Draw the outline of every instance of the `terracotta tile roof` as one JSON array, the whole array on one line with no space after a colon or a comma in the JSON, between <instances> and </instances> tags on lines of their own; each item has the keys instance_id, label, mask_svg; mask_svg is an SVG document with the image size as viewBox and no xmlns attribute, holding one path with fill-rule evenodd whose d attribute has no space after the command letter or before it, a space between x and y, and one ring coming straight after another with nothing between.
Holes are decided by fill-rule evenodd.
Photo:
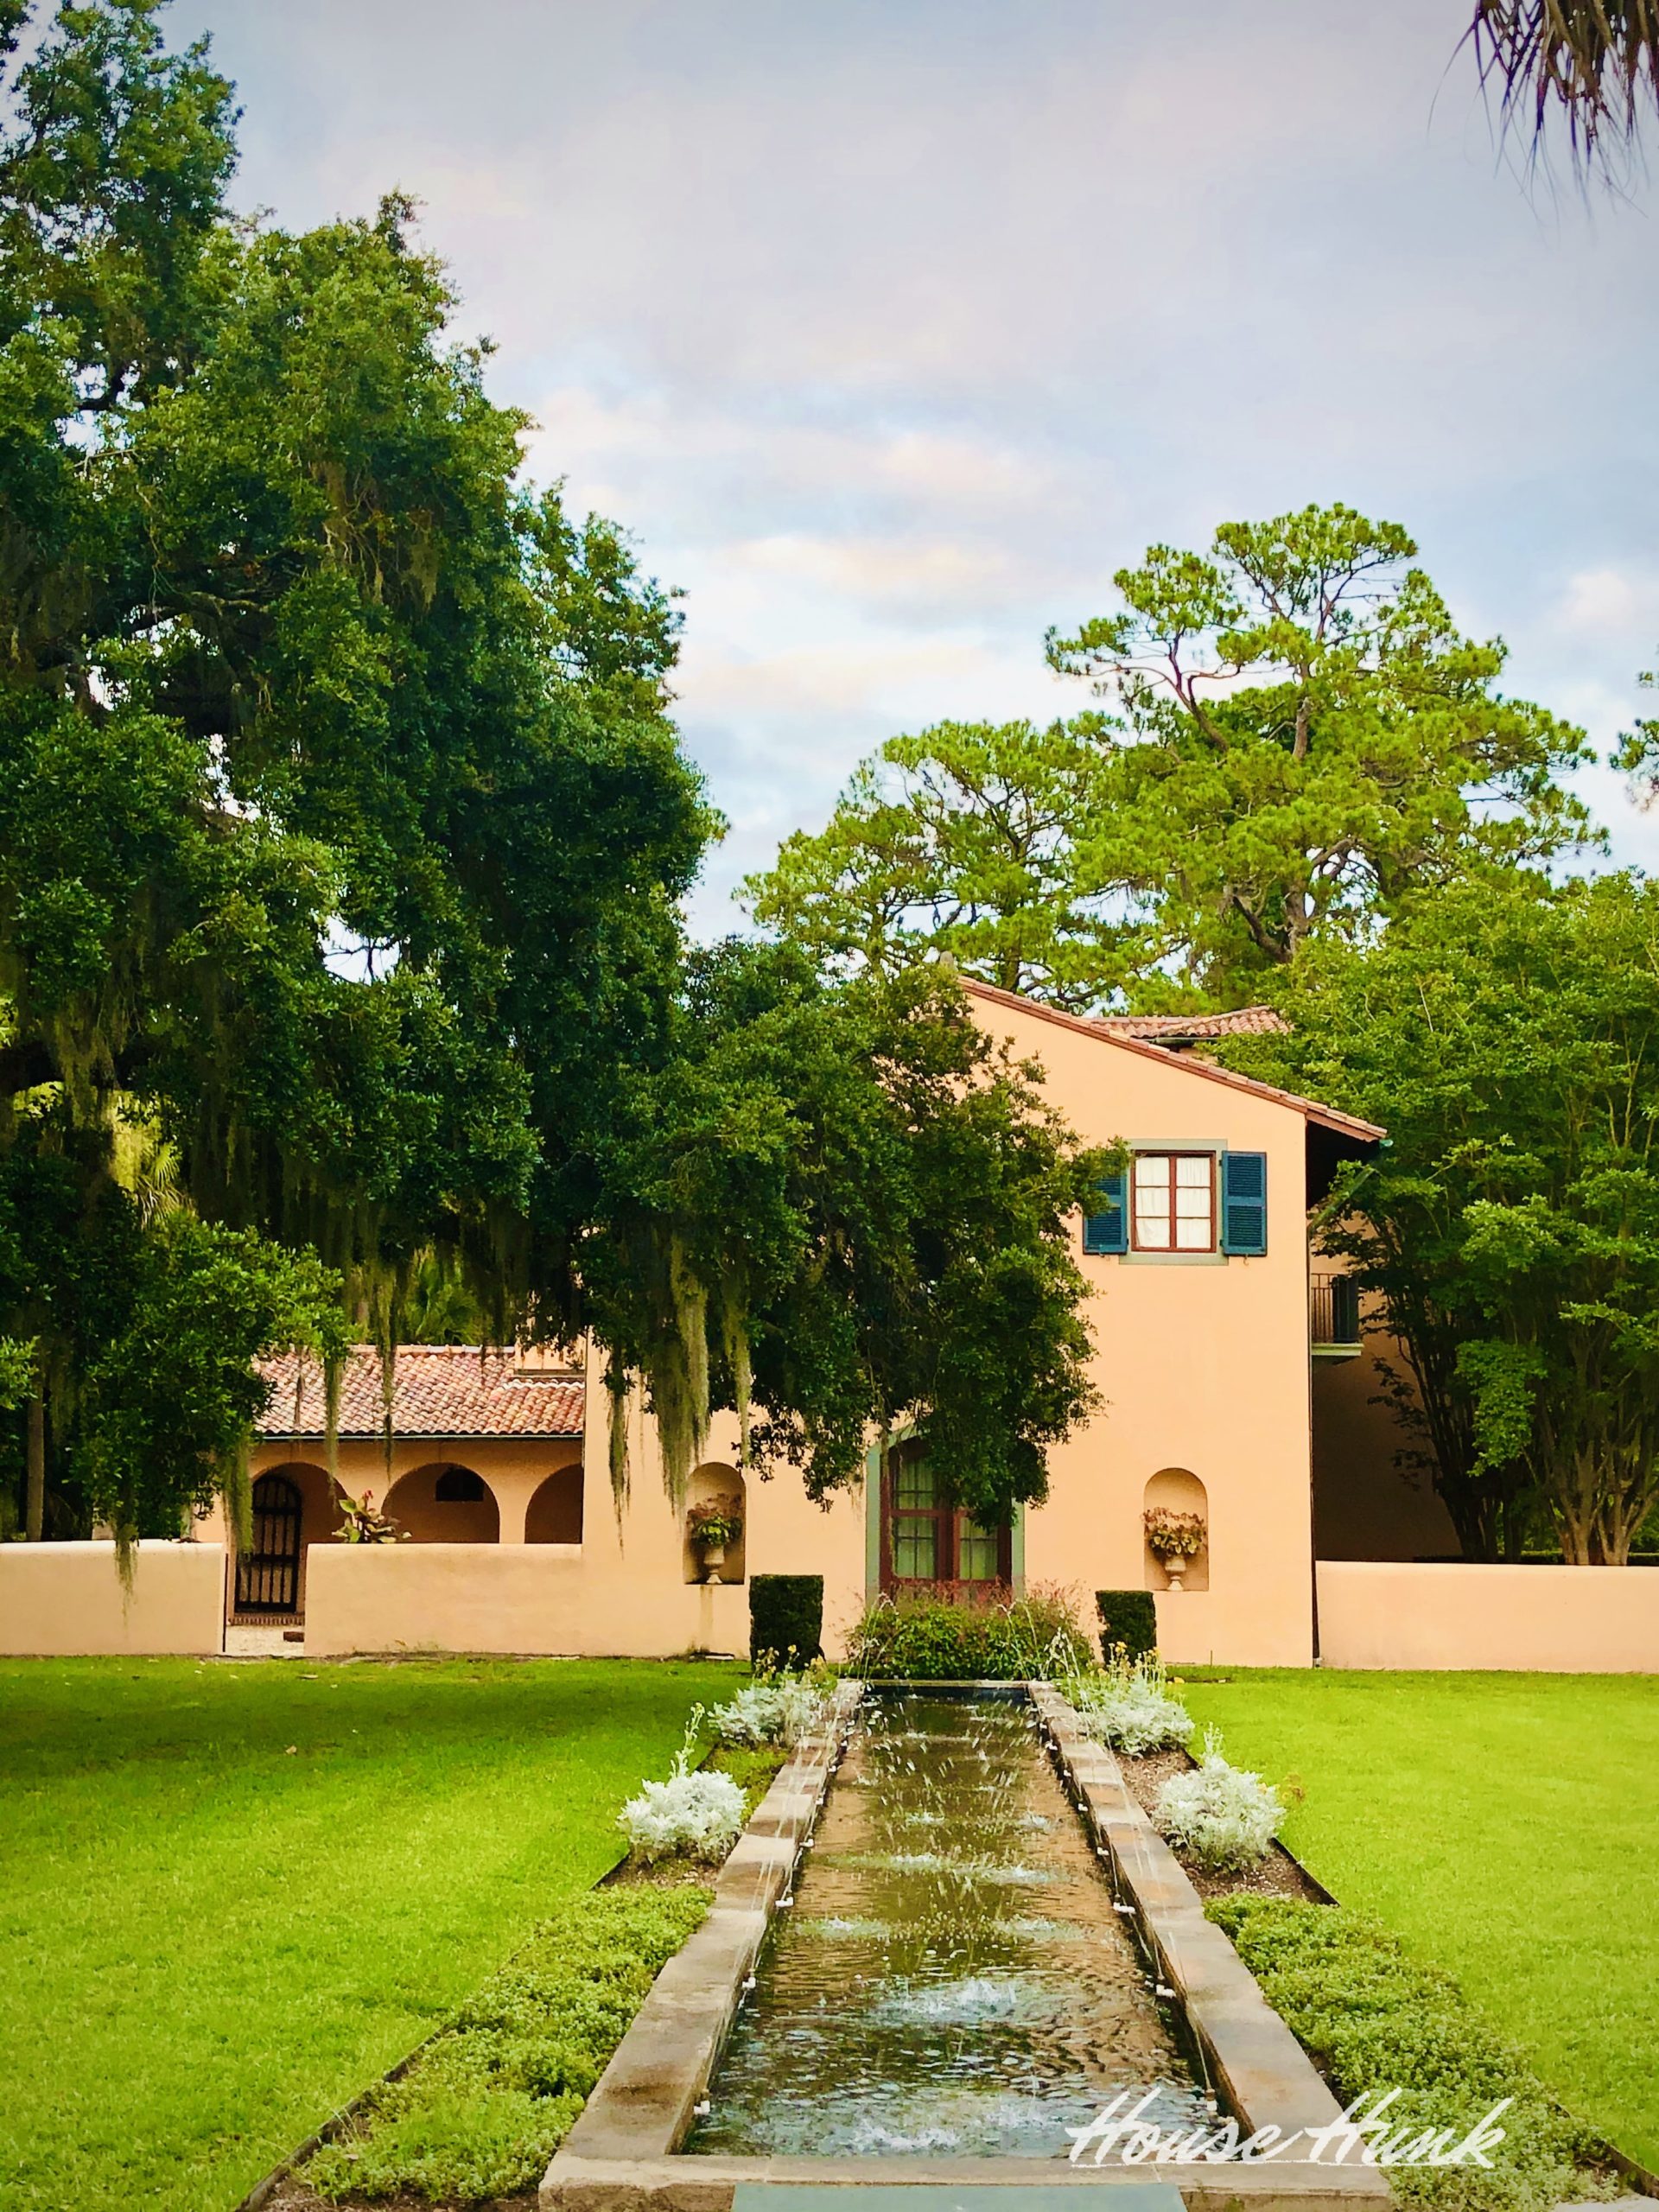
<instances>
[{"instance_id":1,"label":"terracotta tile roof","mask_svg":"<svg viewBox=\"0 0 1659 2212\"><path fill-rule=\"evenodd\" d=\"M962 985L972 996L999 1004L1110 1044L1115 1048L1152 1057L1164 1065L1203 1080L1212 1081L1285 1107L1308 1122L1340 1136L1367 1143L1379 1142L1388 1133L1380 1126L1237 1073L1202 1057L1171 1052L1167 1048L1105 1025L1104 1020L1072 1015L1037 1001L964 977Z\"/></svg>"},{"instance_id":2,"label":"terracotta tile roof","mask_svg":"<svg viewBox=\"0 0 1659 2212\"><path fill-rule=\"evenodd\" d=\"M568 1373L522 1367L512 1356L480 1355L476 1347L400 1345L395 1360L394 1430L399 1436L441 1438L532 1437L541 1439L580 1436L583 1431L585 1389L582 1380ZM321 1371L315 1360L307 1360L296 1414L296 1358L287 1355L260 1363L260 1372L274 1384L270 1405L257 1424L257 1433L266 1438L321 1438L324 1432L324 1397ZM341 1380L339 1434L343 1438L379 1438L383 1433L382 1365L377 1351L359 1346L350 1357Z\"/></svg>"},{"instance_id":3,"label":"terracotta tile roof","mask_svg":"<svg viewBox=\"0 0 1659 2212\"><path fill-rule=\"evenodd\" d=\"M1289 1033L1289 1026L1275 1009L1264 1006L1253 1006L1230 1011L1210 1014L1154 1015L1115 1015L1093 1017L1094 1025L1118 1035L1125 1035L1168 1046L1237 1035Z\"/></svg>"}]
</instances>

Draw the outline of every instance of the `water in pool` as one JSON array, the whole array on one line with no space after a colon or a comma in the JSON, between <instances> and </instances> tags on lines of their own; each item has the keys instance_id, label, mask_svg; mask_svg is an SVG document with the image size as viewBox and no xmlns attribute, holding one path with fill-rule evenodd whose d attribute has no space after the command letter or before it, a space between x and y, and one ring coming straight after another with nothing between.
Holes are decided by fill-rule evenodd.
<instances>
[{"instance_id":1,"label":"water in pool","mask_svg":"<svg viewBox=\"0 0 1659 2212\"><path fill-rule=\"evenodd\" d=\"M1040 1745L1029 1707L1010 1701L968 1701L912 1694L867 1702L797 1879L792 1908L781 1911L687 2151L750 2155L1065 2157L1068 2126L1081 2124L1125 2087L1158 2091L1145 2117L1167 2127L1201 2121L1207 2108L1115 1909L1088 1839Z\"/></svg>"}]
</instances>

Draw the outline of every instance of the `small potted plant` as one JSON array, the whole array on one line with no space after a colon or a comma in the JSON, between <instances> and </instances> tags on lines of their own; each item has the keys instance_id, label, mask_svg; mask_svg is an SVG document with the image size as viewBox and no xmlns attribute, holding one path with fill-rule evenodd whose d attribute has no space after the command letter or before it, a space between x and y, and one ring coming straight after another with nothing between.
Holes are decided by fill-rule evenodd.
<instances>
[{"instance_id":1,"label":"small potted plant","mask_svg":"<svg viewBox=\"0 0 1659 2212\"><path fill-rule=\"evenodd\" d=\"M1206 1533L1203 1516L1158 1506L1146 1510L1144 1520L1147 1545L1166 1572L1171 1591L1181 1591L1187 1564L1204 1547Z\"/></svg>"},{"instance_id":2,"label":"small potted plant","mask_svg":"<svg viewBox=\"0 0 1659 2212\"><path fill-rule=\"evenodd\" d=\"M366 1491L360 1500L354 1498L340 1486L337 1486L341 1522L336 1533L336 1541L349 1543L389 1543L404 1540L406 1533L388 1519L374 1506L372 1493Z\"/></svg>"},{"instance_id":3,"label":"small potted plant","mask_svg":"<svg viewBox=\"0 0 1659 2212\"><path fill-rule=\"evenodd\" d=\"M704 1567L702 1580L711 1584L720 1580L728 1547L741 1536L742 1530L740 1503L735 1497L721 1497L690 1507L687 1516L687 1534Z\"/></svg>"}]
</instances>

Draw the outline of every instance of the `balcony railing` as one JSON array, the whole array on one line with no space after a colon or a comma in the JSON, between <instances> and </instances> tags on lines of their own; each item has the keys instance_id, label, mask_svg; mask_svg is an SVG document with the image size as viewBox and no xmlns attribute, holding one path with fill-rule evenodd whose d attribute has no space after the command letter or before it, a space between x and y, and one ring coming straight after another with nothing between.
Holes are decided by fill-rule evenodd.
<instances>
[{"instance_id":1,"label":"balcony railing","mask_svg":"<svg viewBox=\"0 0 1659 2212\"><path fill-rule=\"evenodd\" d=\"M1358 1288L1351 1276L1334 1273L1314 1273L1310 1282L1310 1342L1314 1355L1339 1357L1357 1356L1361 1348Z\"/></svg>"}]
</instances>

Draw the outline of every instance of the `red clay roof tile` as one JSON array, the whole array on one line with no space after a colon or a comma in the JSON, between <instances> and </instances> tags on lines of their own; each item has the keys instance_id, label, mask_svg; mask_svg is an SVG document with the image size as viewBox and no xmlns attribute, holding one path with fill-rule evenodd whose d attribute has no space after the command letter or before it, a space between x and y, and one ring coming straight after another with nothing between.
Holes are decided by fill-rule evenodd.
<instances>
[{"instance_id":1,"label":"red clay roof tile","mask_svg":"<svg viewBox=\"0 0 1659 2212\"><path fill-rule=\"evenodd\" d=\"M522 1367L512 1355L481 1354L475 1346L400 1345L394 1363L393 1430L400 1436L440 1438L523 1437L541 1439L579 1436L583 1433L585 1388L579 1376ZM324 1432L324 1396L320 1364L286 1355L260 1363L260 1372L274 1385L270 1403L256 1425L263 1438L321 1438ZM341 1379L339 1433L343 1438L378 1438L384 1432L381 1360L374 1349L359 1346L350 1356Z\"/></svg>"},{"instance_id":2,"label":"red clay roof tile","mask_svg":"<svg viewBox=\"0 0 1659 2212\"><path fill-rule=\"evenodd\" d=\"M1274 1007L1253 1006L1220 1013L1156 1015L1112 1015L1091 1017L1094 1026L1120 1034L1161 1044L1174 1044L1238 1035L1288 1033L1290 1026Z\"/></svg>"}]
</instances>

